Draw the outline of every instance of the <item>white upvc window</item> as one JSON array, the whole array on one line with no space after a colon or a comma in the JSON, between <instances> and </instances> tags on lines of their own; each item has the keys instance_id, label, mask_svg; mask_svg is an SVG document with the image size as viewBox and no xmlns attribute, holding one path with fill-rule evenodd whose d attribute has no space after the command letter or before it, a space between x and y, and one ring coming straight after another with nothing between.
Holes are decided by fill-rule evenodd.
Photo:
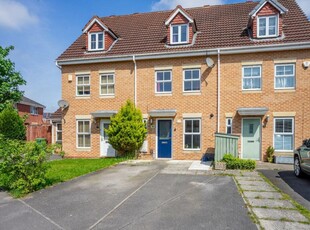
<instances>
[{"instance_id":1,"label":"white upvc window","mask_svg":"<svg viewBox=\"0 0 310 230\"><path fill-rule=\"evenodd\" d=\"M201 69L187 69L183 70L183 91L186 92L200 92L201 79L200 70Z\"/></svg>"},{"instance_id":2,"label":"white upvc window","mask_svg":"<svg viewBox=\"0 0 310 230\"><path fill-rule=\"evenodd\" d=\"M77 147L80 148L90 148L91 146L91 125L90 120L77 120Z\"/></svg>"},{"instance_id":3,"label":"white upvc window","mask_svg":"<svg viewBox=\"0 0 310 230\"><path fill-rule=\"evenodd\" d=\"M242 89L245 90L261 90L261 66L257 65L259 66L243 66L242 69L242 83Z\"/></svg>"},{"instance_id":4,"label":"white upvc window","mask_svg":"<svg viewBox=\"0 0 310 230\"><path fill-rule=\"evenodd\" d=\"M93 32L88 34L88 50L93 51L99 50L103 50L104 48L104 32Z\"/></svg>"},{"instance_id":5,"label":"white upvc window","mask_svg":"<svg viewBox=\"0 0 310 230\"><path fill-rule=\"evenodd\" d=\"M264 38L269 37L274 37L278 36L278 15L275 15L271 16L259 16L258 19L257 31L258 37Z\"/></svg>"},{"instance_id":6,"label":"white upvc window","mask_svg":"<svg viewBox=\"0 0 310 230\"><path fill-rule=\"evenodd\" d=\"M277 64L279 65L275 65L275 89L295 89L295 64Z\"/></svg>"},{"instance_id":7,"label":"white upvc window","mask_svg":"<svg viewBox=\"0 0 310 230\"><path fill-rule=\"evenodd\" d=\"M100 77L100 95L114 95L115 93L115 74L113 73L108 73L104 74L101 74Z\"/></svg>"},{"instance_id":8,"label":"white upvc window","mask_svg":"<svg viewBox=\"0 0 310 230\"><path fill-rule=\"evenodd\" d=\"M170 70L166 70L162 71L160 70L155 72L155 92L158 93L171 93L172 91L172 71Z\"/></svg>"},{"instance_id":9,"label":"white upvc window","mask_svg":"<svg viewBox=\"0 0 310 230\"><path fill-rule=\"evenodd\" d=\"M90 76L88 75L77 75L76 78L76 95L79 96L89 96L90 94Z\"/></svg>"},{"instance_id":10,"label":"white upvc window","mask_svg":"<svg viewBox=\"0 0 310 230\"><path fill-rule=\"evenodd\" d=\"M62 142L62 124L61 123L57 123L56 126L56 142Z\"/></svg>"},{"instance_id":11,"label":"white upvc window","mask_svg":"<svg viewBox=\"0 0 310 230\"><path fill-rule=\"evenodd\" d=\"M189 41L189 25L187 24L180 24L178 25L171 25L170 36L171 38L170 43L173 44L181 44L188 43Z\"/></svg>"},{"instance_id":12,"label":"white upvc window","mask_svg":"<svg viewBox=\"0 0 310 230\"><path fill-rule=\"evenodd\" d=\"M38 115L38 108L34 106L30 106L30 114L34 115Z\"/></svg>"},{"instance_id":13,"label":"white upvc window","mask_svg":"<svg viewBox=\"0 0 310 230\"><path fill-rule=\"evenodd\" d=\"M189 118L191 119L184 119L184 150L200 150L201 146L201 119L193 119Z\"/></svg>"},{"instance_id":14,"label":"white upvc window","mask_svg":"<svg viewBox=\"0 0 310 230\"><path fill-rule=\"evenodd\" d=\"M232 118L226 118L226 134L232 134Z\"/></svg>"},{"instance_id":15,"label":"white upvc window","mask_svg":"<svg viewBox=\"0 0 310 230\"><path fill-rule=\"evenodd\" d=\"M276 151L293 151L294 147L294 118L275 118L274 121L274 147Z\"/></svg>"}]
</instances>

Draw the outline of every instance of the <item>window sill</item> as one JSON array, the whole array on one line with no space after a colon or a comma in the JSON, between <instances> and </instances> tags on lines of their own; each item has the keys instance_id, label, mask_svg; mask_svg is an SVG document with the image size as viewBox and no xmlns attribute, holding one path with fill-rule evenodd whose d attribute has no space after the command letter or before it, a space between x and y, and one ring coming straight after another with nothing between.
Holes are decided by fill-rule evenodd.
<instances>
[{"instance_id":1,"label":"window sill","mask_svg":"<svg viewBox=\"0 0 310 230\"><path fill-rule=\"evenodd\" d=\"M75 99L90 99L90 96L76 96Z\"/></svg>"},{"instance_id":2,"label":"window sill","mask_svg":"<svg viewBox=\"0 0 310 230\"><path fill-rule=\"evenodd\" d=\"M296 89L275 89L275 93L292 93L296 92Z\"/></svg>"},{"instance_id":3,"label":"window sill","mask_svg":"<svg viewBox=\"0 0 310 230\"><path fill-rule=\"evenodd\" d=\"M258 93L262 93L262 90L242 90L242 93L245 94Z\"/></svg>"},{"instance_id":4,"label":"window sill","mask_svg":"<svg viewBox=\"0 0 310 230\"><path fill-rule=\"evenodd\" d=\"M105 99L110 99L108 98L112 99L110 98L115 98L115 95L100 95L99 99L100 98Z\"/></svg>"},{"instance_id":5,"label":"window sill","mask_svg":"<svg viewBox=\"0 0 310 230\"><path fill-rule=\"evenodd\" d=\"M191 92L183 92L183 95L188 96L197 96L201 95L201 94L200 90L199 92L193 92L195 91Z\"/></svg>"},{"instance_id":6,"label":"window sill","mask_svg":"<svg viewBox=\"0 0 310 230\"><path fill-rule=\"evenodd\" d=\"M172 96L172 93L155 93L155 96Z\"/></svg>"},{"instance_id":7,"label":"window sill","mask_svg":"<svg viewBox=\"0 0 310 230\"><path fill-rule=\"evenodd\" d=\"M81 152L85 151L86 152L90 152L91 150L91 148L76 148L76 151Z\"/></svg>"},{"instance_id":8,"label":"window sill","mask_svg":"<svg viewBox=\"0 0 310 230\"><path fill-rule=\"evenodd\" d=\"M186 154L190 154L195 153L200 154L201 153L201 149L183 149L183 153Z\"/></svg>"}]
</instances>

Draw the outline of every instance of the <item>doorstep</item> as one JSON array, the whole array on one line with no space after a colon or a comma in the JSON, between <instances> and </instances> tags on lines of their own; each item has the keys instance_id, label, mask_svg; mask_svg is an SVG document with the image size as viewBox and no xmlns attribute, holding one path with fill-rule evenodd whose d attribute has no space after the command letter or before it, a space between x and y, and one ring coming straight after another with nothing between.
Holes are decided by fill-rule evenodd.
<instances>
[{"instance_id":1,"label":"doorstep","mask_svg":"<svg viewBox=\"0 0 310 230\"><path fill-rule=\"evenodd\" d=\"M207 171L212 170L212 161L193 161L188 170L203 171Z\"/></svg>"}]
</instances>

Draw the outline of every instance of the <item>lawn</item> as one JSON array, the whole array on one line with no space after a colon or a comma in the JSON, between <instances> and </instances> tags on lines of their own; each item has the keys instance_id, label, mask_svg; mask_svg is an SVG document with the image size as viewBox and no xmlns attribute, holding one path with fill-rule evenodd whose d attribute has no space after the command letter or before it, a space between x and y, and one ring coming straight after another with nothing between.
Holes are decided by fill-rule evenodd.
<instances>
[{"instance_id":1,"label":"lawn","mask_svg":"<svg viewBox=\"0 0 310 230\"><path fill-rule=\"evenodd\" d=\"M49 168L46 175L47 179L47 185L51 185L62 182L67 181L76 177L100 170L116 164L123 161L128 160L128 158L103 158L101 159L67 159L59 160L48 162Z\"/></svg>"}]
</instances>

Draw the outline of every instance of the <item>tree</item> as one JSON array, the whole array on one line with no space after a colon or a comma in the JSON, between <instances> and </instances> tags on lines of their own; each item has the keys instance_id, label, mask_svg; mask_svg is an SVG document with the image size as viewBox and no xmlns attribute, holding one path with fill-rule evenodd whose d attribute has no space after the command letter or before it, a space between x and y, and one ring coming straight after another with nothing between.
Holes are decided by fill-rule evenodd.
<instances>
[{"instance_id":1,"label":"tree","mask_svg":"<svg viewBox=\"0 0 310 230\"><path fill-rule=\"evenodd\" d=\"M117 150L120 155L128 155L133 154L140 149L146 136L147 131L143 120L141 111L135 107L133 103L128 99L127 102L115 116L111 118L111 123L108 129L104 130L107 132L109 138L109 142L115 150Z\"/></svg>"},{"instance_id":2,"label":"tree","mask_svg":"<svg viewBox=\"0 0 310 230\"><path fill-rule=\"evenodd\" d=\"M2 134L5 139L18 140L25 140L26 134L26 129L24 125L24 121L19 115L16 109L11 105L7 104L4 108L0 114L0 134Z\"/></svg>"},{"instance_id":3,"label":"tree","mask_svg":"<svg viewBox=\"0 0 310 230\"><path fill-rule=\"evenodd\" d=\"M0 45L0 111L2 111L7 103L13 104L20 101L23 95L23 92L19 90L19 86L27 84L25 80L24 80L19 72L15 71L15 64L9 59L8 58L9 52L15 48L12 46L6 48L2 48Z\"/></svg>"}]
</instances>

